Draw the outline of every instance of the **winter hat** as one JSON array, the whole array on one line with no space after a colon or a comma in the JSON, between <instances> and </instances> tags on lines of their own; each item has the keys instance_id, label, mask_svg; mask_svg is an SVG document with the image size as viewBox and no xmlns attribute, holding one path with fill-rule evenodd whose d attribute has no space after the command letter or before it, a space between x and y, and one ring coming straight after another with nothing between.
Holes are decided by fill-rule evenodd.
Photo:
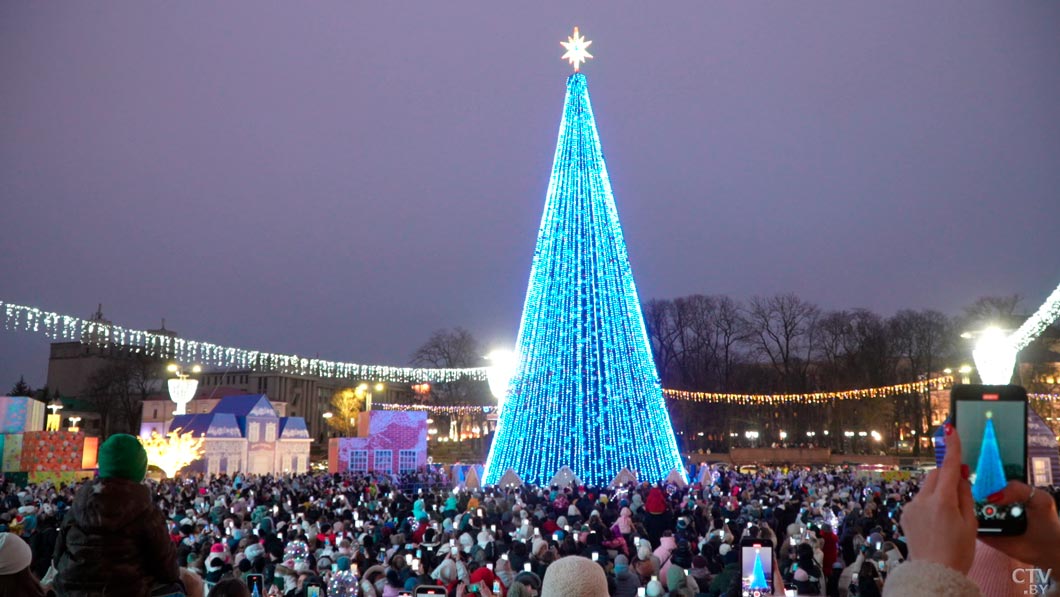
<instances>
[{"instance_id":1,"label":"winter hat","mask_svg":"<svg viewBox=\"0 0 1060 597\"><path fill-rule=\"evenodd\" d=\"M607 580L602 568L590 559L579 556L568 556L559 559L547 567L543 582L540 597L598 597L608 595Z\"/></svg>"},{"instance_id":2,"label":"winter hat","mask_svg":"<svg viewBox=\"0 0 1060 597\"><path fill-rule=\"evenodd\" d=\"M668 569L666 575L666 583L668 591L673 591L686 585L686 573L684 569L676 565L671 565Z\"/></svg>"},{"instance_id":3,"label":"winter hat","mask_svg":"<svg viewBox=\"0 0 1060 597\"><path fill-rule=\"evenodd\" d=\"M615 573L621 573L629 569L629 560L624 554L620 554L616 556L614 563L614 569Z\"/></svg>"},{"instance_id":4,"label":"winter hat","mask_svg":"<svg viewBox=\"0 0 1060 597\"><path fill-rule=\"evenodd\" d=\"M640 543L637 551L637 555L638 559L642 560L646 560L651 557L652 553L651 546L646 540Z\"/></svg>"},{"instance_id":5,"label":"winter hat","mask_svg":"<svg viewBox=\"0 0 1060 597\"><path fill-rule=\"evenodd\" d=\"M98 456L99 477L104 479L111 478L121 478L133 481L138 483L144 480L147 467L147 455L141 443L136 437L126 434L113 434L99 447Z\"/></svg>"},{"instance_id":6,"label":"winter hat","mask_svg":"<svg viewBox=\"0 0 1060 597\"><path fill-rule=\"evenodd\" d=\"M340 571L346 571L350 570L351 563L351 559L345 556L341 556L336 561L336 565Z\"/></svg>"},{"instance_id":7,"label":"winter hat","mask_svg":"<svg viewBox=\"0 0 1060 597\"><path fill-rule=\"evenodd\" d=\"M20 572L30 566L32 559L32 552L28 544L17 535L10 533L0 533L0 576L4 576L14 574Z\"/></svg>"},{"instance_id":8,"label":"winter hat","mask_svg":"<svg viewBox=\"0 0 1060 597\"><path fill-rule=\"evenodd\" d=\"M692 569L702 569L707 567L707 562L706 558L700 555L696 555L698 556L693 557L692 564Z\"/></svg>"},{"instance_id":9,"label":"winter hat","mask_svg":"<svg viewBox=\"0 0 1060 597\"><path fill-rule=\"evenodd\" d=\"M539 554L546 549L548 544L544 539L538 537L533 540L531 554Z\"/></svg>"},{"instance_id":10,"label":"winter hat","mask_svg":"<svg viewBox=\"0 0 1060 597\"><path fill-rule=\"evenodd\" d=\"M212 572L219 571L224 565L224 561L223 557L211 554L207 559L205 567L207 572Z\"/></svg>"},{"instance_id":11,"label":"winter hat","mask_svg":"<svg viewBox=\"0 0 1060 597\"><path fill-rule=\"evenodd\" d=\"M265 550L263 546L258 543L247 546L244 552L246 559L252 561L257 558L261 557L265 554Z\"/></svg>"},{"instance_id":12,"label":"winter hat","mask_svg":"<svg viewBox=\"0 0 1060 597\"><path fill-rule=\"evenodd\" d=\"M485 582L487 586L491 586L497 578L491 570L483 566L476 569L470 574L469 581L470 583Z\"/></svg>"},{"instance_id":13,"label":"winter hat","mask_svg":"<svg viewBox=\"0 0 1060 597\"><path fill-rule=\"evenodd\" d=\"M665 591L661 583L657 580L651 580L646 587L646 593L647 597L662 597Z\"/></svg>"},{"instance_id":14,"label":"winter hat","mask_svg":"<svg viewBox=\"0 0 1060 597\"><path fill-rule=\"evenodd\" d=\"M718 547L718 552L720 556L724 556L729 553L732 548L728 543L724 543Z\"/></svg>"},{"instance_id":15,"label":"winter hat","mask_svg":"<svg viewBox=\"0 0 1060 597\"><path fill-rule=\"evenodd\" d=\"M459 542L461 547L465 552L469 552L474 546L475 542L470 533L464 532L459 538Z\"/></svg>"}]
</instances>

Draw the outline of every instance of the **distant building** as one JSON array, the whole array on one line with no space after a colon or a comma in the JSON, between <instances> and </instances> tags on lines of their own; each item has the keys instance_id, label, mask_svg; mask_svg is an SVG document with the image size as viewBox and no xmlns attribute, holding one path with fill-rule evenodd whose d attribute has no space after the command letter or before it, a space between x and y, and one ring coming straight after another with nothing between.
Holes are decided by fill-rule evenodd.
<instances>
[{"instance_id":1,"label":"distant building","mask_svg":"<svg viewBox=\"0 0 1060 597\"><path fill-rule=\"evenodd\" d=\"M287 416L300 416L304 418L311 437L323 442L330 434L328 426L322 414L331 410L331 397L336 391L359 384L348 380L291 375L274 372L263 372L248 369L209 371L200 374L199 394L221 396L227 393L268 394L274 404L285 403ZM372 402L408 403L413 395L409 384L385 384L382 390L371 389Z\"/></svg>"},{"instance_id":2,"label":"distant building","mask_svg":"<svg viewBox=\"0 0 1060 597\"><path fill-rule=\"evenodd\" d=\"M62 396L83 397L91 390L92 377L116 359L131 357L137 355L124 347L111 344L101 345L90 342L51 342L46 381L48 389L52 392L60 392ZM101 304L89 320L108 325L112 323L104 317ZM148 331L154 334L177 338L176 332L166 329L164 319L160 328Z\"/></svg>"},{"instance_id":3,"label":"distant building","mask_svg":"<svg viewBox=\"0 0 1060 597\"><path fill-rule=\"evenodd\" d=\"M373 411L360 414L358 424L359 438L332 438L329 442L329 472L371 472L387 474L396 474L414 471L427 464L427 413L423 411Z\"/></svg>"},{"instance_id":4,"label":"distant building","mask_svg":"<svg viewBox=\"0 0 1060 597\"><path fill-rule=\"evenodd\" d=\"M188 408L189 413L208 413L222 396L241 394L268 394L272 402L282 415L303 417L311 437L323 442L331 434L322 415L330 410L330 398L336 391L365 382L374 384L374 380L345 380L293 375L273 371L264 372L247 369L206 371L199 376L200 382L196 398ZM91 391L92 377L116 359L135 356L123 347L73 341L51 343L46 384L51 392L59 391L63 397L86 398ZM159 430L172 418L175 405L168 400L164 382L160 379L157 388L162 392L145 401L142 408L142 428ZM382 391L371 390L373 402L408 402L413 395L408 384L387 384ZM86 416L79 407L88 433L100 434L99 417ZM101 304L89 320L102 324L111 324L104 316ZM166 328L164 319L159 329L149 331L154 334L177 337L177 333ZM81 401L81 407L89 403Z\"/></svg>"},{"instance_id":5,"label":"distant building","mask_svg":"<svg viewBox=\"0 0 1060 597\"><path fill-rule=\"evenodd\" d=\"M302 417L282 417L265 394L228 396L220 399L208 413L187 414L175 416L170 426L205 437L203 458L189 466L188 470L210 474L233 474L239 472L251 474L301 473L308 472L311 440Z\"/></svg>"},{"instance_id":6,"label":"distant building","mask_svg":"<svg viewBox=\"0 0 1060 597\"><path fill-rule=\"evenodd\" d=\"M141 436L149 436L152 431L164 435L173 429L172 423L176 405L167 395L158 394L150 397L142 403L142 411ZM251 394L238 388L225 387L221 388L204 389L200 386L193 400L186 405L186 414L208 414L216 407L223 397ZM288 405L282 402L275 402L269 401L279 416L283 417L287 416Z\"/></svg>"}]
</instances>

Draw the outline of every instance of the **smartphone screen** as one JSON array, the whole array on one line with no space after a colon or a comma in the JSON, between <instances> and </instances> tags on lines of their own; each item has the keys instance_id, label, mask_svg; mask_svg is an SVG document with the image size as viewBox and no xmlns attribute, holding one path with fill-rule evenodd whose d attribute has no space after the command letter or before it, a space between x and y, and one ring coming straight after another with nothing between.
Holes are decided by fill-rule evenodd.
<instances>
[{"instance_id":1,"label":"smartphone screen","mask_svg":"<svg viewBox=\"0 0 1060 597\"><path fill-rule=\"evenodd\" d=\"M306 597L321 597L321 592L319 586L306 586Z\"/></svg>"},{"instance_id":2,"label":"smartphone screen","mask_svg":"<svg viewBox=\"0 0 1060 597\"><path fill-rule=\"evenodd\" d=\"M1000 506L989 503L988 497L1004 488L1012 480L1026 482L1027 440L1027 394L1021 386L958 385L952 389L952 410L954 423L961 438L962 446L961 460L971 471L970 478L979 526L979 533L986 535L1016 535L1024 533L1028 524L1023 504Z\"/></svg>"},{"instance_id":3,"label":"smartphone screen","mask_svg":"<svg viewBox=\"0 0 1060 597\"><path fill-rule=\"evenodd\" d=\"M260 574L247 574L246 580L249 591L252 596L257 595L264 597L266 594L264 583L264 576ZM255 586L257 589L257 593L255 593Z\"/></svg>"},{"instance_id":4,"label":"smartphone screen","mask_svg":"<svg viewBox=\"0 0 1060 597\"><path fill-rule=\"evenodd\" d=\"M757 597L772 594L773 578L773 551L770 542L758 540L741 543L741 595L745 597Z\"/></svg>"}]
</instances>

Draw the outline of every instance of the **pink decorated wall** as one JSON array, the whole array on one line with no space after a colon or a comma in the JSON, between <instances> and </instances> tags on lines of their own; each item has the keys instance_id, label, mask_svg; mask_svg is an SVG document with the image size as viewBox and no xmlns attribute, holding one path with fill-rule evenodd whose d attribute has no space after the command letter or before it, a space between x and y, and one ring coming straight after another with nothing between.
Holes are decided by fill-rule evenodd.
<instances>
[{"instance_id":1,"label":"pink decorated wall","mask_svg":"<svg viewBox=\"0 0 1060 597\"><path fill-rule=\"evenodd\" d=\"M360 437L350 438L332 438L329 443L329 471L334 472L377 472L393 474L426 466L427 439L427 413L423 411L371 411L360 415L358 426Z\"/></svg>"}]
</instances>

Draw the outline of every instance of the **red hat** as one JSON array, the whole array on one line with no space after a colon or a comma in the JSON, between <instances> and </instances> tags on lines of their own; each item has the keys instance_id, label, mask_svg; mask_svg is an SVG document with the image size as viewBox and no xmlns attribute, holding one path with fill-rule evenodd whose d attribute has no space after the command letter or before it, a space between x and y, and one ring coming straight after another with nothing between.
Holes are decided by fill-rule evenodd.
<instances>
[{"instance_id":1,"label":"red hat","mask_svg":"<svg viewBox=\"0 0 1060 597\"><path fill-rule=\"evenodd\" d=\"M469 579L471 583L479 582L481 581L491 585L496 578L493 572L484 566L478 568L473 572L471 574Z\"/></svg>"},{"instance_id":2,"label":"red hat","mask_svg":"<svg viewBox=\"0 0 1060 597\"><path fill-rule=\"evenodd\" d=\"M214 543L210 549L210 553L223 553L225 550L225 546L220 543Z\"/></svg>"}]
</instances>

